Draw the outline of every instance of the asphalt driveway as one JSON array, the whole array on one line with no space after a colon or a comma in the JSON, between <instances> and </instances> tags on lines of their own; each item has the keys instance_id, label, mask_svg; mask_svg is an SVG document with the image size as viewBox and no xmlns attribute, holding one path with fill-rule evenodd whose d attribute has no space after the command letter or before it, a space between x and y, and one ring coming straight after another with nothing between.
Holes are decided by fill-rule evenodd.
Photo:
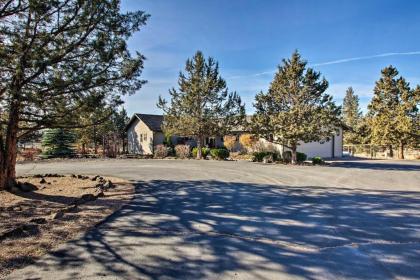
<instances>
[{"instance_id":1,"label":"asphalt driveway","mask_svg":"<svg viewBox=\"0 0 420 280\"><path fill-rule=\"evenodd\" d=\"M265 165L247 162L229 162L182 160L96 160L55 163L23 164L18 167L18 174L57 173L96 174L117 176L131 180L137 187L137 194L132 202L82 238L63 245L60 249L42 258L36 263L12 274L9 279L266 279L420 279L420 162L408 161L347 161L328 167L297 167L278 165Z\"/></svg>"}]
</instances>

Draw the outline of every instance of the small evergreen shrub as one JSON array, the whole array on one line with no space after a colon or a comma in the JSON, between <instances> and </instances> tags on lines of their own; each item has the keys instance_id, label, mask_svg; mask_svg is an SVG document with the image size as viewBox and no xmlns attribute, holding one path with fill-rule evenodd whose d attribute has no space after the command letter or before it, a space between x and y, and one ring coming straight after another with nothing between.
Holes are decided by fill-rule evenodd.
<instances>
[{"instance_id":1,"label":"small evergreen shrub","mask_svg":"<svg viewBox=\"0 0 420 280\"><path fill-rule=\"evenodd\" d=\"M210 153L213 159L222 160L224 160L228 158L230 153L229 152L227 149L223 148L215 148L210 150Z\"/></svg>"},{"instance_id":2,"label":"small evergreen shrub","mask_svg":"<svg viewBox=\"0 0 420 280\"><path fill-rule=\"evenodd\" d=\"M178 158L186 158L190 157L191 153L191 149L189 145L176 145L175 148L175 153Z\"/></svg>"},{"instance_id":3,"label":"small evergreen shrub","mask_svg":"<svg viewBox=\"0 0 420 280\"><path fill-rule=\"evenodd\" d=\"M166 147L165 145L159 144L160 145L156 145L154 149L154 158L164 158L168 156L170 151L170 148Z\"/></svg>"},{"instance_id":4,"label":"small evergreen shrub","mask_svg":"<svg viewBox=\"0 0 420 280\"><path fill-rule=\"evenodd\" d=\"M212 149L208 148L204 148L203 147L202 152L203 157L206 157L210 155L210 150Z\"/></svg>"},{"instance_id":5,"label":"small evergreen shrub","mask_svg":"<svg viewBox=\"0 0 420 280\"><path fill-rule=\"evenodd\" d=\"M279 154L275 152L266 151L262 151L260 152L254 152L253 155L253 161L256 162L262 162L265 156L273 155L272 156L274 162L281 160L281 158Z\"/></svg>"},{"instance_id":6,"label":"small evergreen shrub","mask_svg":"<svg viewBox=\"0 0 420 280\"><path fill-rule=\"evenodd\" d=\"M321 165L325 163L326 162L322 159L323 158L318 156L313 158L312 159L312 164L315 165Z\"/></svg>"},{"instance_id":7,"label":"small evergreen shrub","mask_svg":"<svg viewBox=\"0 0 420 280\"><path fill-rule=\"evenodd\" d=\"M50 129L44 132L42 139L43 154L41 155L45 158L58 157L68 157L73 156L75 152L74 148L76 140L75 134L71 131L61 128L56 129Z\"/></svg>"},{"instance_id":8,"label":"small evergreen shrub","mask_svg":"<svg viewBox=\"0 0 420 280\"><path fill-rule=\"evenodd\" d=\"M307 157L307 155L305 153L297 152L297 162L302 162L306 161Z\"/></svg>"},{"instance_id":9,"label":"small evergreen shrub","mask_svg":"<svg viewBox=\"0 0 420 280\"><path fill-rule=\"evenodd\" d=\"M290 151L286 151L284 152L282 157L284 162L289 163L292 161L292 152ZM303 162L307 159L307 155L305 153L297 152L296 158L297 156L297 162Z\"/></svg>"},{"instance_id":10,"label":"small evergreen shrub","mask_svg":"<svg viewBox=\"0 0 420 280\"><path fill-rule=\"evenodd\" d=\"M210 154L210 149L208 148L203 147L202 150L202 157L205 158ZM192 157L195 158L197 157L198 148L196 147L195 146L192 150Z\"/></svg>"}]
</instances>

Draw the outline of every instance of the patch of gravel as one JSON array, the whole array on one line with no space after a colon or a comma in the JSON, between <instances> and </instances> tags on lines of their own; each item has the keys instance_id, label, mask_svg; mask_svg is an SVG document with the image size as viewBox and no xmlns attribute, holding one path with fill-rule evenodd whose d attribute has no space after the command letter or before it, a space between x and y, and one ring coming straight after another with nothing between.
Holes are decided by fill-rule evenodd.
<instances>
[{"instance_id":1,"label":"patch of gravel","mask_svg":"<svg viewBox=\"0 0 420 280\"><path fill-rule=\"evenodd\" d=\"M132 199L134 192L134 186L125 180L115 178L95 176L78 176L74 175L66 176L55 174L45 174L19 178L21 186L30 185L34 187L35 191L21 191L26 188L15 188L13 192L0 191L0 253L0 278L4 277L13 270L34 262L36 258L55 248L62 243L79 237Z\"/></svg>"}]
</instances>

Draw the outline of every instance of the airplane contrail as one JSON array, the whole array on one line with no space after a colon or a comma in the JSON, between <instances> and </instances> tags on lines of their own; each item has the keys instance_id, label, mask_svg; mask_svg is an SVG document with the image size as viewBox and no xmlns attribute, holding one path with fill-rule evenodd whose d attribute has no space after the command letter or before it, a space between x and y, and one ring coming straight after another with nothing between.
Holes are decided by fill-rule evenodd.
<instances>
[{"instance_id":1,"label":"airplane contrail","mask_svg":"<svg viewBox=\"0 0 420 280\"><path fill-rule=\"evenodd\" d=\"M420 55L420 51L413 51L409 52L390 52L367 56L353 57L335 60L317 63L311 64L308 65L312 67L317 66L321 66L338 64L356 61L365 60L384 57L399 56L403 56ZM269 70L271 71L266 71L258 73L246 75L245 75L232 76L228 78L234 79L246 77L256 77L265 75L269 74L273 74L277 71L275 70Z\"/></svg>"},{"instance_id":2,"label":"airplane contrail","mask_svg":"<svg viewBox=\"0 0 420 280\"><path fill-rule=\"evenodd\" d=\"M379 54L367 56L354 57L335 60L324 62L312 64L309 66L319 66L337 64L355 61L365 60L377 58L395 56L403 56L416 55L420 55L420 51L413 51L411 52L392 52Z\"/></svg>"}]
</instances>

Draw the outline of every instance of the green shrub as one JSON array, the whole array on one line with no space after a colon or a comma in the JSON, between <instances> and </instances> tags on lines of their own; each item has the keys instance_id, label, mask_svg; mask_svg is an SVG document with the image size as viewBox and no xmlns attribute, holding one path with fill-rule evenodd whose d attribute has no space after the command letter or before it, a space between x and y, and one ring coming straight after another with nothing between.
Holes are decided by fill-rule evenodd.
<instances>
[{"instance_id":1,"label":"green shrub","mask_svg":"<svg viewBox=\"0 0 420 280\"><path fill-rule=\"evenodd\" d=\"M307 155L305 153L297 152L297 162L302 162L306 161L307 157Z\"/></svg>"},{"instance_id":2,"label":"green shrub","mask_svg":"<svg viewBox=\"0 0 420 280\"><path fill-rule=\"evenodd\" d=\"M323 158L318 156L313 158L312 159L312 164L315 165L320 165L325 163L326 162L322 159Z\"/></svg>"},{"instance_id":3,"label":"green shrub","mask_svg":"<svg viewBox=\"0 0 420 280\"><path fill-rule=\"evenodd\" d=\"M262 162L263 158L267 155L267 152L254 152L253 155L253 160L251 161L258 162Z\"/></svg>"},{"instance_id":4,"label":"green shrub","mask_svg":"<svg viewBox=\"0 0 420 280\"><path fill-rule=\"evenodd\" d=\"M273 159L274 162L281 160L280 154L275 152L261 151L263 152L254 152L253 155L253 161L256 162L262 162L265 156L272 155Z\"/></svg>"},{"instance_id":5,"label":"green shrub","mask_svg":"<svg viewBox=\"0 0 420 280\"><path fill-rule=\"evenodd\" d=\"M224 160L228 158L230 153L229 152L227 149L223 148L215 148L210 150L210 153L213 159L222 160Z\"/></svg>"},{"instance_id":6,"label":"green shrub","mask_svg":"<svg viewBox=\"0 0 420 280\"><path fill-rule=\"evenodd\" d=\"M202 150L202 157L205 158L210 154L210 149L208 148L203 147ZM195 147L192 150L192 155L195 159L197 157L197 153L198 149L199 148Z\"/></svg>"},{"instance_id":7,"label":"green shrub","mask_svg":"<svg viewBox=\"0 0 420 280\"><path fill-rule=\"evenodd\" d=\"M191 150L189 145L176 145L175 148L175 153L178 158L186 158L190 157L191 153Z\"/></svg>"},{"instance_id":8,"label":"green shrub","mask_svg":"<svg viewBox=\"0 0 420 280\"><path fill-rule=\"evenodd\" d=\"M290 151L287 151L283 152L283 157L282 157L284 162L289 163L291 162L292 158L292 152ZM307 159L307 155L305 153L297 152L297 162L302 162L306 160Z\"/></svg>"}]
</instances>

